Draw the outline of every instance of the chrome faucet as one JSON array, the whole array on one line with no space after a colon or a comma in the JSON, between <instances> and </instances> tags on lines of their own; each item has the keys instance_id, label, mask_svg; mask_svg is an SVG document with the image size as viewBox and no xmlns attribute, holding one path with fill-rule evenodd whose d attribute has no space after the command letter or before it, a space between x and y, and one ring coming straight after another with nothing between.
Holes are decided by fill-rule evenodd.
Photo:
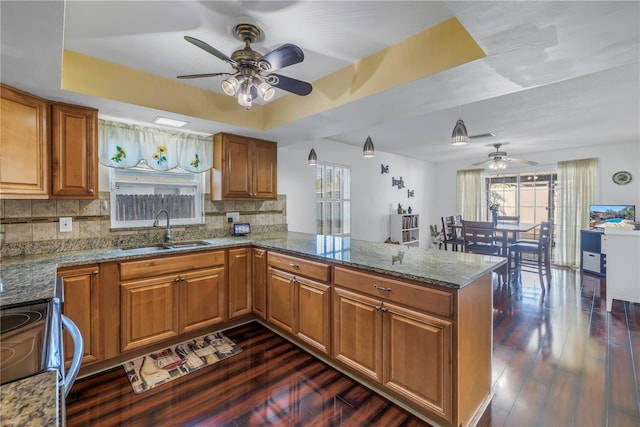
<instances>
[{"instance_id":1,"label":"chrome faucet","mask_svg":"<svg viewBox=\"0 0 640 427\"><path fill-rule=\"evenodd\" d=\"M166 224L165 237L164 239L166 244L172 240L172 236L170 226L170 217L169 213L167 209L160 209L156 215L154 223L153 222L153 227L155 227L159 226L158 219L160 215L164 212L166 216L167 221Z\"/></svg>"}]
</instances>

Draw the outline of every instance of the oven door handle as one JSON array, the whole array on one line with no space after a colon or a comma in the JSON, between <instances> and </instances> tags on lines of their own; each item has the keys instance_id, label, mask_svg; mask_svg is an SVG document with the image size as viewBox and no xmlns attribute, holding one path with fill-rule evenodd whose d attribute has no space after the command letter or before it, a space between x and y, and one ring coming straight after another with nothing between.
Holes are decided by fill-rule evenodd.
<instances>
[{"instance_id":1,"label":"oven door handle","mask_svg":"<svg viewBox=\"0 0 640 427\"><path fill-rule=\"evenodd\" d=\"M73 358L69 369L64 377L63 384L65 398L68 395L79 371L84 353L84 348L83 339L80 331L73 321L65 315L61 315L63 329L66 329L70 335L73 341L74 351ZM63 365L64 361L62 361Z\"/></svg>"}]
</instances>

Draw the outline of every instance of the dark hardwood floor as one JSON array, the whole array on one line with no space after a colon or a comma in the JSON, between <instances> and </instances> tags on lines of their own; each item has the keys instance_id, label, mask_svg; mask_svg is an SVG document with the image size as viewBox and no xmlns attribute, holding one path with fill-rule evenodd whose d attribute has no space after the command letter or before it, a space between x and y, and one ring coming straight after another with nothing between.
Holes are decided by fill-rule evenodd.
<instances>
[{"instance_id":1,"label":"dark hardwood floor","mask_svg":"<svg viewBox=\"0 0 640 427\"><path fill-rule=\"evenodd\" d=\"M521 279L507 287L494 286L494 351L493 374L495 396L479 422L479 426L640 426L640 305L614 301L612 313L605 311L605 283L599 277L553 269L551 288L543 295L536 275L524 273ZM77 381L67 399L67 426L417 426L425 423L311 356L256 322L224 332L244 349L242 353L140 395L133 393L124 371L121 367Z\"/></svg>"}]
</instances>

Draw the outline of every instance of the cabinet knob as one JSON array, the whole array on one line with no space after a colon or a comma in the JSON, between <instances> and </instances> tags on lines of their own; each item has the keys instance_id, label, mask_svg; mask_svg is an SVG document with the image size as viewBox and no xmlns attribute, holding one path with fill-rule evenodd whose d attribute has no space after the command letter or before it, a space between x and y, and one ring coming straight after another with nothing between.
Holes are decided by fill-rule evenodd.
<instances>
[{"instance_id":1,"label":"cabinet knob","mask_svg":"<svg viewBox=\"0 0 640 427\"><path fill-rule=\"evenodd\" d=\"M374 307L376 311L380 311L381 310L381 306L374 306Z\"/></svg>"},{"instance_id":2,"label":"cabinet knob","mask_svg":"<svg viewBox=\"0 0 640 427\"><path fill-rule=\"evenodd\" d=\"M94 189L88 189L88 193L91 194L95 193L94 192Z\"/></svg>"},{"instance_id":3,"label":"cabinet knob","mask_svg":"<svg viewBox=\"0 0 640 427\"><path fill-rule=\"evenodd\" d=\"M376 284L374 284L373 287L378 290L384 292L390 292L393 290L390 288L388 288L380 286Z\"/></svg>"}]
</instances>

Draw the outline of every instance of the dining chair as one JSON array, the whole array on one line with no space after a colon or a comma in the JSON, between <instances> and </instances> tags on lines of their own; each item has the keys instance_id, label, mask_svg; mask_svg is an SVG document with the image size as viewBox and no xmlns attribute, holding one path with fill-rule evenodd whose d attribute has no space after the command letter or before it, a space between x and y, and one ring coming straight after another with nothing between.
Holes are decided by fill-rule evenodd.
<instances>
[{"instance_id":1,"label":"dining chair","mask_svg":"<svg viewBox=\"0 0 640 427\"><path fill-rule=\"evenodd\" d=\"M441 218L442 223L443 243L445 251L450 244L452 251L458 251L459 247L462 247L464 243L463 239L459 235L456 228L451 227L455 224L455 220L453 216L446 216Z\"/></svg>"},{"instance_id":2,"label":"dining chair","mask_svg":"<svg viewBox=\"0 0 640 427\"><path fill-rule=\"evenodd\" d=\"M462 220L462 235L464 242L464 252L471 253L496 256L502 256L501 252L502 246L496 239L494 226L492 221L468 221ZM503 266L494 272L500 277L502 283L506 283L509 276L507 266Z\"/></svg>"},{"instance_id":3,"label":"dining chair","mask_svg":"<svg viewBox=\"0 0 640 427\"><path fill-rule=\"evenodd\" d=\"M488 255L500 255L501 248L500 245L496 244L496 239L494 226L491 221L470 221L462 220L462 236L464 244L464 251L468 253L474 253Z\"/></svg>"},{"instance_id":4,"label":"dining chair","mask_svg":"<svg viewBox=\"0 0 640 427\"><path fill-rule=\"evenodd\" d=\"M537 240L520 240L508 247L508 277L511 278L514 273L526 271L538 273L540 280L540 285L545 293L545 287L544 278L546 277L548 289L550 286L551 272L550 268L551 246L551 239L552 221L541 222L539 236Z\"/></svg>"}]
</instances>

